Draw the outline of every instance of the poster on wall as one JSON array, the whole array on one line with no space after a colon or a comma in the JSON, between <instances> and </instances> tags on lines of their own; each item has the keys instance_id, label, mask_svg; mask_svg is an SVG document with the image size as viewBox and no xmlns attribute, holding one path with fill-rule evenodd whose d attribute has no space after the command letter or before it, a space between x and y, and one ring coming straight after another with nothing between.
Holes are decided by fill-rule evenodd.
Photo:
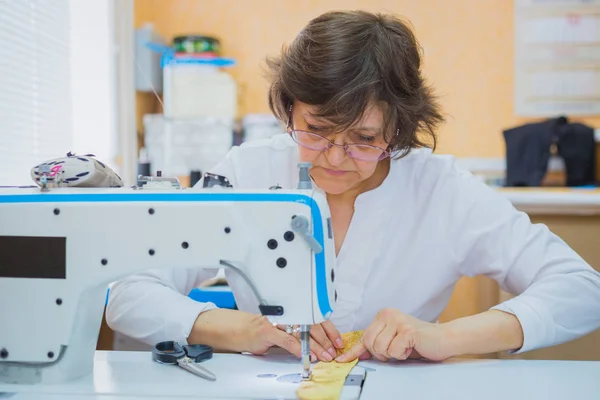
<instances>
[{"instance_id":1,"label":"poster on wall","mask_svg":"<svg viewBox=\"0 0 600 400\"><path fill-rule=\"evenodd\" d=\"M515 23L514 28L515 38L515 112L518 116L529 117L551 117L559 115L576 116L600 115L600 0L515 0Z\"/></svg>"}]
</instances>

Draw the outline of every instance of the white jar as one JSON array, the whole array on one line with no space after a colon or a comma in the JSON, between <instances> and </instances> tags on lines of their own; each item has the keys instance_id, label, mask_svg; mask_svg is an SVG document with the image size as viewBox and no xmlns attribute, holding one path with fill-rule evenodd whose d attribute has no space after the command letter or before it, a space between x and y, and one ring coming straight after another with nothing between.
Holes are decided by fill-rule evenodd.
<instances>
[{"instance_id":1,"label":"white jar","mask_svg":"<svg viewBox=\"0 0 600 400\"><path fill-rule=\"evenodd\" d=\"M214 65L190 62L186 63L173 62L165 65L163 69L164 101L164 117L175 119L185 119L207 117L230 119L235 119L237 112L237 89L235 81L230 75Z\"/></svg>"}]
</instances>

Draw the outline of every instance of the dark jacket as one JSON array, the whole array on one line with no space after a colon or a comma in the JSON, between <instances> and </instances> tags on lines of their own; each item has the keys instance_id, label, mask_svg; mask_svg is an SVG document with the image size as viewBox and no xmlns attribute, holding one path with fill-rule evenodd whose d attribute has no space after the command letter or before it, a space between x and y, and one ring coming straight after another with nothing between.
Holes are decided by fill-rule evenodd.
<instances>
[{"instance_id":1,"label":"dark jacket","mask_svg":"<svg viewBox=\"0 0 600 400\"><path fill-rule=\"evenodd\" d=\"M559 117L540 122L530 123L503 131L506 147L506 186L540 186L547 171L551 148L554 143L557 148L557 155L564 160L567 186L578 186L595 184L595 144L593 128L579 123L570 123L566 117Z\"/></svg>"}]
</instances>

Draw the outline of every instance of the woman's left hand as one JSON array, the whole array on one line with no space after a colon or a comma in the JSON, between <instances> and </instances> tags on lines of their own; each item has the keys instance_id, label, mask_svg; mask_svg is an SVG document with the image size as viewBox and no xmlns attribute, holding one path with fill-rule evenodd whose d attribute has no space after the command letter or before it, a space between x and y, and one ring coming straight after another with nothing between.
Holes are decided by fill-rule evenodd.
<instances>
[{"instance_id":1,"label":"woman's left hand","mask_svg":"<svg viewBox=\"0 0 600 400\"><path fill-rule=\"evenodd\" d=\"M358 358L363 359L368 358L369 353L377 359L384 362L390 359L405 360L412 355L412 358L424 358L434 361L440 361L449 358L451 355L445 345L445 332L439 324L425 322L392 308L386 308L379 312L372 323L364 330L361 340L350 349L335 360L339 362L348 362Z\"/></svg>"}]
</instances>

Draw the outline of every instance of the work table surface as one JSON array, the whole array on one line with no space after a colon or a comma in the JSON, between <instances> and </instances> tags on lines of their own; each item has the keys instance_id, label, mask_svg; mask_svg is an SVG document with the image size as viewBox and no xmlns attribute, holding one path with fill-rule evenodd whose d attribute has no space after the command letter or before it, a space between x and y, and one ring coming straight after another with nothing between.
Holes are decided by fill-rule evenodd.
<instances>
[{"instance_id":1,"label":"work table surface","mask_svg":"<svg viewBox=\"0 0 600 400\"><path fill-rule=\"evenodd\" d=\"M218 354L201 364L217 375L217 381L213 382L199 378L173 365L163 365L153 362L149 352L98 351L95 357L94 374L68 384L19 388L9 385L0 385L0 399L23 400L87 399L120 400L141 398L179 399L183 398L226 399L282 399L293 398L297 384L280 382L277 378L283 375L300 371L300 364L295 357L280 354L263 357L234 354ZM527 399L567 399L572 400L600 398L600 362L455 359L440 363L433 363L420 361L381 363L374 361L360 362L350 374L366 374L363 387L351 386L344 388L343 399L484 399L488 400Z\"/></svg>"},{"instance_id":2,"label":"work table surface","mask_svg":"<svg viewBox=\"0 0 600 400\"><path fill-rule=\"evenodd\" d=\"M600 215L600 189L596 188L547 188L495 188L499 193L509 199L516 208L532 214L585 215Z\"/></svg>"}]
</instances>

